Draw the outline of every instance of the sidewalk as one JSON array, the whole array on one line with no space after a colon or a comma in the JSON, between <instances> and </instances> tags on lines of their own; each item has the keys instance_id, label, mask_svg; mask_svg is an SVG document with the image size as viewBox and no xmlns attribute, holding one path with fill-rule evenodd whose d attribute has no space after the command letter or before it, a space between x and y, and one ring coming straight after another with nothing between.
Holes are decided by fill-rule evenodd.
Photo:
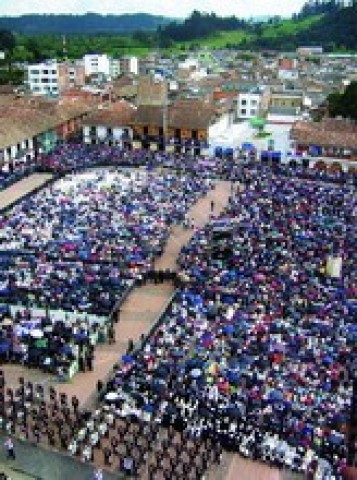
<instances>
[{"instance_id":1,"label":"sidewalk","mask_svg":"<svg viewBox=\"0 0 357 480\"><path fill-rule=\"evenodd\" d=\"M35 173L17 182L4 190L0 192L0 210L9 206L24 196L40 187L53 177L53 174L41 173Z\"/></svg>"},{"instance_id":2,"label":"sidewalk","mask_svg":"<svg viewBox=\"0 0 357 480\"><path fill-rule=\"evenodd\" d=\"M48 450L30 443L18 440L14 440L16 457L16 460L6 460L6 454L3 447L6 437L0 432L0 440L1 444L0 453L0 472L3 464L11 470L15 472L15 476L11 480L92 480L94 469L92 465L79 463L78 461L64 454ZM104 472L103 480L116 480L123 478L119 473L115 474Z\"/></svg>"}]
</instances>

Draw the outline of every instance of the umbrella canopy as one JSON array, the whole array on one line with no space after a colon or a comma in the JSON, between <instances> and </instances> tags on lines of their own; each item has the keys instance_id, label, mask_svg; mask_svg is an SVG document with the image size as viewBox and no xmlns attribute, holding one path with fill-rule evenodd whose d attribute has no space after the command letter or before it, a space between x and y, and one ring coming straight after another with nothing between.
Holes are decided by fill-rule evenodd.
<instances>
[{"instance_id":1,"label":"umbrella canopy","mask_svg":"<svg viewBox=\"0 0 357 480\"><path fill-rule=\"evenodd\" d=\"M250 120L250 125L254 128L264 128L264 127L266 124L266 119L265 119L261 117L255 117Z\"/></svg>"},{"instance_id":2,"label":"umbrella canopy","mask_svg":"<svg viewBox=\"0 0 357 480\"><path fill-rule=\"evenodd\" d=\"M7 326L9 326L13 324L13 320L11 318L8 317L4 318L2 322L1 321L2 325Z\"/></svg>"},{"instance_id":3,"label":"umbrella canopy","mask_svg":"<svg viewBox=\"0 0 357 480\"><path fill-rule=\"evenodd\" d=\"M119 398L119 394L116 392L109 392L105 395L105 399L110 401L111 400L115 400Z\"/></svg>"},{"instance_id":4,"label":"umbrella canopy","mask_svg":"<svg viewBox=\"0 0 357 480\"><path fill-rule=\"evenodd\" d=\"M123 363L134 363L134 357L131 355L126 354L124 355L123 355L121 360L122 360Z\"/></svg>"},{"instance_id":5,"label":"umbrella canopy","mask_svg":"<svg viewBox=\"0 0 357 480\"><path fill-rule=\"evenodd\" d=\"M198 368L194 368L190 373L191 377L196 378L200 377L202 373L202 370Z\"/></svg>"},{"instance_id":6,"label":"umbrella canopy","mask_svg":"<svg viewBox=\"0 0 357 480\"><path fill-rule=\"evenodd\" d=\"M44 332L42 330L38 329L35 329L30 332L30 336L34 338L42 338L44 336Z\"/></svg>"}]
</instances>

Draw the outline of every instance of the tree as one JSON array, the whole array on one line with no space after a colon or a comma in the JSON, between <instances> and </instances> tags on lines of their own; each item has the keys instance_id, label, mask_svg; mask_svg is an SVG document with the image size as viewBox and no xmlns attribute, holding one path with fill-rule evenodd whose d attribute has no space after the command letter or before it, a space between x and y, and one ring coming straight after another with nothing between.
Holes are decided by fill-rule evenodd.
<instances>
[{"instance_id":1,"label":"tree","mask_svg":"<svg viewBox=\"0 0 357 480\"><path fill-rule=\"evenodd\" d=\"M349 84L346 89L344 93L333 93L328 96L327 100L329 113L331 117L341 116L352 119L357 120L357 82L355 81Z\"/></svg>"},{"instance_id":2,"label":"tree","mask_svg":"<svg viewBox=\"0 0 357 480\"><path fill-rule=\"evenodd\" d=\"M12 33L12 32L8 30L3 29L1 30L0 31L0 50L2 50L11 54L16 45L16 41L15 37Z\"/></svg>"}]
</instances>

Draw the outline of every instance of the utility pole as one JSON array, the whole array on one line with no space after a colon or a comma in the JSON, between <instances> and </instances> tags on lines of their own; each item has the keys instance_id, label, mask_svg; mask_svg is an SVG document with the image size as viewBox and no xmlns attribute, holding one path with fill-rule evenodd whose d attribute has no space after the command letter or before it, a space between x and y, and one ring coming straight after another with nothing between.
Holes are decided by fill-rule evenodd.
<instances>
[{"instance_id":1,"label":"utility pole","mask_svg":"<svg viewBox=\"0 0 357 480\"><path fill-rule=\"evenodd\" d=\"M66 36L64 35L62 35L62 48L63 56L64 60L67 60L67 47Z\"/></svg>"}]
</instances>

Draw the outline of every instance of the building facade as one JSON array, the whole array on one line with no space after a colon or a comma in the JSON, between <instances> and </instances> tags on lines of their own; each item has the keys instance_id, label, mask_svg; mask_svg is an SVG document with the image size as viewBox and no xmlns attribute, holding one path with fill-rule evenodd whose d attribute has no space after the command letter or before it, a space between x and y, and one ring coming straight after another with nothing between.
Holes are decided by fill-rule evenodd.
<instances>
[{"instance_id":1,"label":"building facade","mask_svg":"<svg viewBox=\"0 0 357 480\"><path fill-rule=\"evenodd\" d=\"M88 76L101 74L106 76L110 76L111 70L110 62L110 58L105 54L88 54L83 57L85 73L85 76Z\"/></svg>"},{"instance_id":2,"label":"building facade","mask_svg":"<svg viewBox=\"0 0 357 480\"><path fill-rule=\"evenodd\" d=\"M55 96L59 94L59 67L57 61L47 61L42 63L29 65L27 68L27 78L26 83L29 90L35 95L50 95Z\"/></svg>"}]
</instances>

